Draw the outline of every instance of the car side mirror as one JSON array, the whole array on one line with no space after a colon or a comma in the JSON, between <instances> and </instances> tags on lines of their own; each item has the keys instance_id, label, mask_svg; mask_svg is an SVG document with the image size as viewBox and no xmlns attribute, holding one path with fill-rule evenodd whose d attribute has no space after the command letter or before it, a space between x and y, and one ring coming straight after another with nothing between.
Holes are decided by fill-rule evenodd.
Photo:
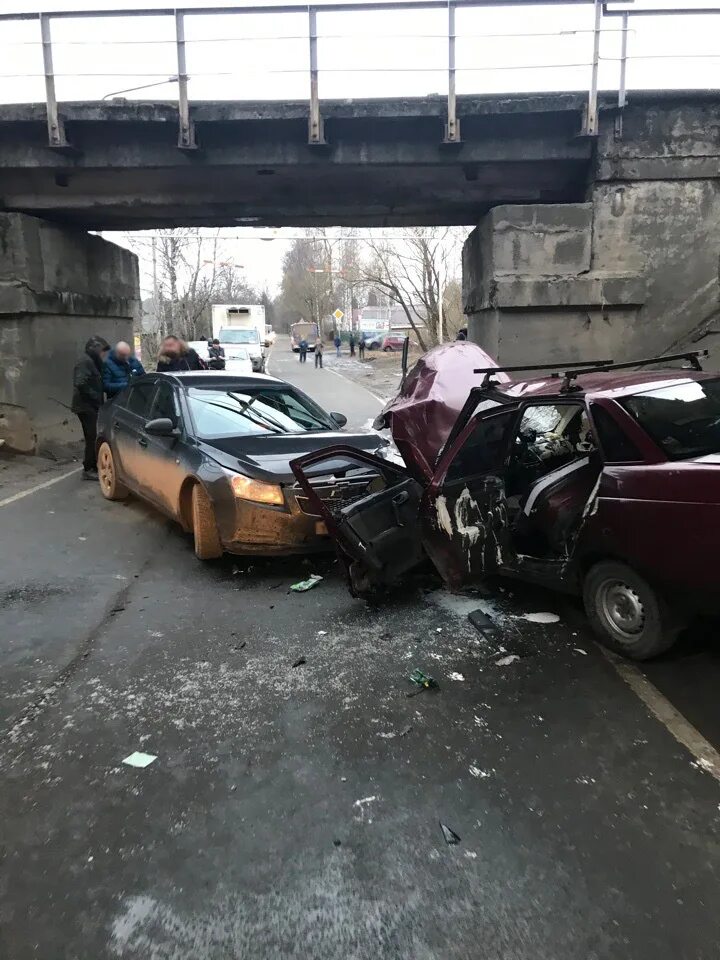
<instances>
[{"instance_id":1,"label":"car side mirror","mask_svg":"<svg viewBox=\"0 0 720 960\"><path fill-rule=\"evenodd\" d=\"M337 412L331 412L330 415L331 419L335 422L338 427L341 428L345 426L348 421L346 416L341 413Z\"/></svg>"},{"instance_id":2,"label":"car side mirror","mask_svg":"<svg viewBox=\"0 0 720 960\"><path fill-rule=\"evenodd\" d=\"M174 437L179 436L180 431L175 427L171 419L166 417L162 417L148 421L145 425L145 432L153 436L170 437Z\"/></svg>"}]
</instances>

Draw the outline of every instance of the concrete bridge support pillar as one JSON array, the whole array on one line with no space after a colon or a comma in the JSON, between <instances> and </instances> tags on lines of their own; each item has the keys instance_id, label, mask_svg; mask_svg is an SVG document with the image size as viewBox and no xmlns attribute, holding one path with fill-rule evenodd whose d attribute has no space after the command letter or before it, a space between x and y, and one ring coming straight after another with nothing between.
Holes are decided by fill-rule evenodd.
<instances>
[{"instance_id":1,"label":"concrete bridge support pillar","mask_svg":"<svg viewBox=\"0 0 720 960\"><path fill-rule=\"evenodd\" d=\"M463 298L470 336L505 364L570 362L583 359L626 359L711 347L711 369L720 365L720 180L658 180L619 184L604 181L593 185L588 203L502 206L491 209L466 241L463 258Z\"/></svg>"},{"instance_id":2,"label":"concrete bridge support pillar","mask_svg":"<svg viewBox=\"0 0 720 960\"><path fill-rule=\"evenodd\" d=\"M134 321L139 320L140 300L138 261L136 255L99 237L22 214L0 212L0 438L22 452L57 449L80 437L78 422L69 409L72 392L72 370L87 338L96 333L113 343L122 338L132 342Z\"/></svg>"}]
</instances>

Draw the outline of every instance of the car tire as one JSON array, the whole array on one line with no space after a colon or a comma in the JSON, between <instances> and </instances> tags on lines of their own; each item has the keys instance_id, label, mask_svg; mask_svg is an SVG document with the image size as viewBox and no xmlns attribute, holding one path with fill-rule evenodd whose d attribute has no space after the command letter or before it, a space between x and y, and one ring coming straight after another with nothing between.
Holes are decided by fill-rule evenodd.
<instances>
[{"instance_id":1,"label":"car tire","mask_svg":"<svg viewBox=\"0 0 720 960\"><path fill-rule=\"evenodd\" d=\"M203 560L215 559L222 556L223 550L217 528L213 506L208 494L200 484L196 483L192 490L192 525L194 541L194 550L198 559Z\"/></svg>"},{"instance_id":2,"label":"car tire","mask_svg":"<svg viewBox=\"0 0 720 960\"><path fill-rule=\"evenodd\" d=\"M627 565L613 561L603 561L594 565L585 576L583 587L583 597L586 612L593 630L604 646L631 659L641 661L655 657L669 649L674 644L683 625L680 617L648 582Z\"/></svg>"},{"instance_id":3,"label":"car tire","mask_svg":"<svg viewBox=\"0 0 720 960\"><path fill-rule=\"evenodd\" d=\"M390 346L387 346L382 348L383 350L383 352L392 352L394 348Z\"/></svg>"},{"instance_id":4,"label":"car tire","mask_svg":"<svg viewBox=\"0 0 720 960\"><path fill-rule=\"evenodd\" d=\"M129 496L129 491L126 486L119 481L111 448L107 441L103 441L98 449L97 468L101 492L105 499L114 501L124 500Z\"/></svg>"}]
</instances>

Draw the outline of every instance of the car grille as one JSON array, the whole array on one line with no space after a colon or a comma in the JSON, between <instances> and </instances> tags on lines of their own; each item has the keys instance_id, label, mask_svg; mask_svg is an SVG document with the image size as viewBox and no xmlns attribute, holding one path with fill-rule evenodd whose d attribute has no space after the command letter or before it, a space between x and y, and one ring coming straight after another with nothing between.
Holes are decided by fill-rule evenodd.
<instances>
[{"instance_id":1,"label":"car grille","mask_svg":"<svg viewBox=\"0 0 720 960\"><path fill-rule=\"evenodd\" d=\"M360 475L341 477L330 476L320 477L310 479L310 483L314 490L334 517L339 518L341 511L346 507L370 493L375 486L382 482L380 475L374 471L370 472L365 471ZM297 482L293 489L297 504L304 513L313 516L317 516L316 511Z\"/></svg>"}]
</instances>

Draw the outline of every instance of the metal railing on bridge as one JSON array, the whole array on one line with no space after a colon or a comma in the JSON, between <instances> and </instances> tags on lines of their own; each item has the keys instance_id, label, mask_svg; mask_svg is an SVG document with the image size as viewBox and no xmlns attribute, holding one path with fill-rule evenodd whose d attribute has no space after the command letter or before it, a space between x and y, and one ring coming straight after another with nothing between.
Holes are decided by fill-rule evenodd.
<instances>
[{"instance_id":1,"label":"metal railing on bridge","mask_svg":"<svg viewBox=\"0 0 720 960\"><path fill-rule=\"evenodd\" d=\"M325 144L319 85L321 69L318 53L319 40L329 38L318 33L318 18L329 14L376 13L394 11L410 16L417 11L440 11L446 18L446 30L441 34L402 33L397 39L425 37L441 38L446 47L446 65L441 68L423 67L419 71L442 70L447 82L447 110L444 142L451 145L462 142L457 97L457 74L462 71L547 69L547 64L518 64L487 66L481 63L468 67L457 66L456 50L459 34L455 24L458 10L485 7L517 10L519 17L531 7L593 7L593 24L584 30L505 34L481 34L477 36L531 37L541 39L566 33L588 33L588 56L586 61L558 66L587 69L587 101L581 134L592 137L598 134L598 74L602 59L617 61L616 95L618 109L627 104L627 64L633 57L629 45L631 19L639 17L682 17L720 13L720 6L671 7L667 6L636 6L634 0L462 0L370 0L366 2L332 2L304 5L271 3L262 6L194 7L69 11L0 14L0 22L36 21L40 37L20 43L41 45L46 107L49 145L62 150L69 146L57 97L51 28L54 21L118 18L170 18L174 25L173 40L107 40L103 43L172 43L175 48L176 73L164 79L130 88L117 93L133 92L170 82L177 85L178 148L191 151L197 146L191 114L187 46L194 41L186 37L186 20L198 16L277 17L303 15L306 19L306 32L294 36L282 35L281 39L303 40L307 43L308 123L308 142L313 145ZM617 57L601 57L601 37L606 33L619 34L620 48ZM720 54L666 54L658 54L658 59L677 60L704 57L720 60ZM393 72L393 67L363 67L363 71ZM29 77L30 73L0 73L0 78ZM122 75L149 78L147 71ZM212 71L209 76L224 76L224 71ZM62 74L81 77L99 74ZM233 39L248 41L253 37L244 36ZM223 43L233 38L215 38ZM300 72L295 69L275 72Z\"/></svg>"}]
</instances>

